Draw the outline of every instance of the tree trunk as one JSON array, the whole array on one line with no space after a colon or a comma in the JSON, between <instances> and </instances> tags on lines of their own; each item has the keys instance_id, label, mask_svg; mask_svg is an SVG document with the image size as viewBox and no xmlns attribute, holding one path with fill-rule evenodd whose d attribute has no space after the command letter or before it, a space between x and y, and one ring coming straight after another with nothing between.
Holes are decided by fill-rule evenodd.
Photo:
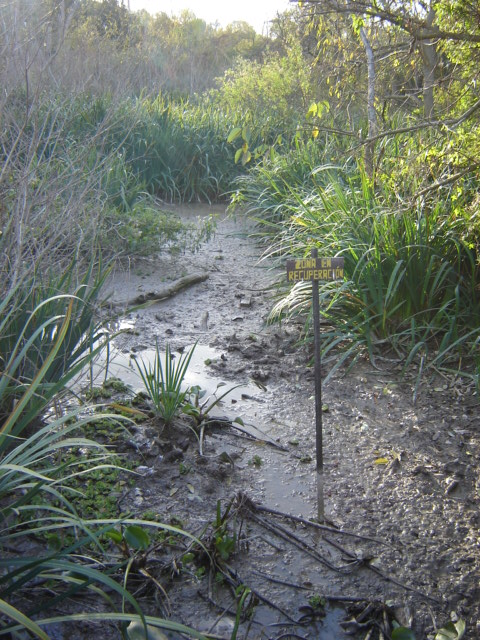
<instances>
[{"instance_id":1,"label":"tree trunk","mask_svg":"<svg viewBox=\"0 0 480 640\"><path fill-rule=\"evenodd\" d=\"M425 118L429 119L433 117L434 113L434 95L435 71L438 63L438 59L435 41L431 40L420 41L420 51L423 63L423 89L424 111ZM435 17L435 11L431 7L426 20L426 28L431 30Z\"/></svg>"},{"instance_id":2,"label":"tree trunk","mask_svg":"<svg viewBox=\"0 0 480 640\"><path fill-rule=\"evenodd\" d=\"M363 27L361 27L359 33L366 52L368 76L367 103L368 131L368 139L373 138L377 132L377 116L375 108L375 85L376 77L375 64L373 50ZM367 140L364 157L366 174L373 179L374 169L374 154L375 142L372 140Z\"/></svg>"}]
</instances>

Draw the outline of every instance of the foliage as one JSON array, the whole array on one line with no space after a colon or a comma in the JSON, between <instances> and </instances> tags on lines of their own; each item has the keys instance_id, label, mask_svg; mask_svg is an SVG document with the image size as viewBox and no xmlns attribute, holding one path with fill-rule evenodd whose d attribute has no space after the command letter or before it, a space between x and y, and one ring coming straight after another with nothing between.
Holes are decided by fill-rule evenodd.
<instances>
[{"instance_id":1,"label":"foliage","mask_svg":"<svg viewBox=\"0 0 480 640\"><path fill-rule=\"evenodd\" d=\"M216 510L216 518L214 526L214 530L212 540L212 545L214 553L214 557L218 558L220 562L226 562L235 551L237 542L236 535L234 532L231 536L228 527L228 517L231 507L231 502L227 507L223 515L221 512L221 503L218 499Z\"/></svg>"},{"instance_id":2,"label":"foliage","mask_svg":"<svg viewBox=\"0 0 480 640\"><path fill-rule=\"evenodd\" d=\"M155 413L164 420L167 425L171 423L174 417L180 412L185 400L187 393L182 387L184 379L195 349L196 344L185 354L181 354L178 359L173 356L169 345L167 342L163 363L157 340L156 351L153 363L146 364L143 360L139 362L135 360L135 364L140 375L149 398L152 402Z\"/></svg>"},{"instance_id":3,"label":"foliage","mask_svg":"<svg viewBox=\"0 0 480 640\"><path fill-rule=\"evenodd\" d=\"M135 621L180 632L188 631L183 625L157 618L145 618L137 602L125 586L130 569L130 557L119 560L113 556L108 572L104 567L104 559L108 554L101 541L101 535L116 525L124 526L124 540L134 549L143 549L149 540L145 525L182 534L176 527L126 518L120 523L116 520L98 517L88 521L77 514L74 504L79 494L79 479L116 466L113 457L102 445L78 435L85 426L99 416L76 411L48 421L45 416L46 398L39 402L31 402L56 358L67 335L72 318L73 298L44 360L33 381L26 386L9 414L2 419L0 430L0 610L2 616L0 635L19 636L26 629L39 638L48 638L42 627L58 622L71 623L77 620L116 620L120 622ZM89 592L102 600L106 608L101 614L83 613L55 615L72 597ZM57 390L68 381L69 370L58 381ZM118 416L102 415L103 419L118 421ZM29 597L33 584L36 590L36 599ZM41 617L51 610L55 617ZM193 636L201 638L201 634L188 630ZM49 540L50 548L45 545L44 540ZM127 607L134 613L125 613ZM4 373L1 383L8 377ZM27 350L31 340L26 340Z\"/></svg>"},{"instance_id":4,"label":"foliage","mask_svg":"<svg viewBox=\"0 0 480 640\"><path fill-rule=\"evenodd\" d=\"M263 113L268 114L270 118L276 122L279 127L293 119L297 122L299 113L303 113L307 108L312 96L312 92L308 69L305 65L297 42L291 42L288 50L284 56L273 53L267 55L261 64L245 60L240 60L230 69L226 73L219 83L219 88L214 94L220 107L232 111L237 108L243 115L250 114L255 119Z\"/></svg>"},{"instance_id":5,"label":"foliage","mask_svg":"<svg viewBox=\"0 0 480 640\"><path fill-rule=\"evenodd\" d=\"M274 234L280 229L283 222L287 223L297 209L300 197L308 202L312 196L312 191L325 186L329 183L330 175L336 175L333 160L337 146L333 141L302 139L302 135L297 135L294 146L290 149L266 159L249 170L248 174L238 177L235 183L236 187L231 200L232 210L240 209L255 220L261 221L261 226L265 231L269 225L271 233L267 234L269 245ZM261 233L258 239L262 239Z\"/></svg>"},{"instance_id":6,"label":"foliage","mask_svg":"<svg viewBox=\"0 0 480 640\"><path fill-rule=\"evenodd\" d=\"M444 627L437 630L434 636L435 640L459 640L464 636L466 628L465 620L460 619L456 622L449 621ZM391 636L393 640L416 640L416 636L411 629L401 626L394 622L394 628Z\"/></svg>"},{"instance_id":7,"label":"foliage","mask_svg":"<svg viewBox=\"0 0 480 640\"><path fill-rule=\"evenodd\" d=\"M217 396L217 390L227 384L220 381L214 393L208 396L206 390L202 389L197 385L188 388L182 408L183 413L193 417L197 425L204 423L213 408L218 404L230 393L241 385L237 385L230 388Z\"/></svg>"},{"instance_id":8,"label":"foliage","mask_svg":"<svg viewBox=\"0 0 480 640\"><path fill-rule=\"evenodd\" d=\"M450 621L443 627L436 632L435 636L435 640L460 640L464 636L466 629L466 625L464 619L460 619L455 622Z\"/></svg>"},{"instance_id":9,"label":"foliage","mask_svg":"<svg viewBox=\"0 0 480 640\"><path fill-rule=\"evenodd\" d=\"M117 255L153 256L169 248L180 251L186 245L195 244L194 231L184 224L174 212L169 212L159 208L159 204L147 194L141 197L130 207L110 209L106 214L102 226L100 243L114 247Z\"/></svg>"},{"instance_id":10,"label":"foliage","mask_svg":"<svg viewBox=\"0 0 480 640\"><path fill-rule=\"evenodd\" d=\"M473 354L478 340L478 316L480 309L476 284L478 273L474 250L460 238L455 220L450 217L448 207L439 204L433 209L420 207L395 211L386 204L388 200L372 190L366 179L348 171L332 173L320 167L310 176L310 188L298 187L294 175L290 191L287 178L283 187L291 196L281 210L284 219L273 217L268 202L264 213L261 208L265 201L257 197L255 204L260 231L268 240L267 255L286 254L308 256L313 246L318 247L320 255L343 256L345 261L345 281L339 284L325 283L319 288L322 313L331 326L323 333L324 356L330 356L341 347L344 353L337 363L356 356L365 348L373 361L388 346L393 350L391 356L409 366L414 365L419 372L431 366L452 367L464 357ZM310 312L311 299L309 283L297 283L273 309L272 317ZM261 173L274 183L277 164L263 166Z\"/></svg>"},{"instance_id":11,"label":"foliage","mask_svg":"<svg viewBox=\"0 0 480 640\"><path fill-rule=\"evenodd\" d=\"M88 270L79 282L75 282L76 266L74 260L61 275L50 274L45 282L39 276L27 277L9 290L0 304L0 360L3 372L0 382L0 416L8 413L25 389L34 387L34 393L30 394L29 401L42 406L46 405L103 345L105 335L102 323L94 320L100 290L108 272L92 262ZM41 371L41 379L36 378Z\"/></svg>"}]
</instances>

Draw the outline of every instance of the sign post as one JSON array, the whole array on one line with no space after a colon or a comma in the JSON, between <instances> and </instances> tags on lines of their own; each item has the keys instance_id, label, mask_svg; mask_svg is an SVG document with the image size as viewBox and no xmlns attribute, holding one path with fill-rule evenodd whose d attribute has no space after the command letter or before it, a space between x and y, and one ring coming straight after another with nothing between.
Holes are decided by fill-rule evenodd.
<instances>
[{"instance_id":1,"label":"sign post","mask_svg":"<svg viewBox=\"0 0 480 640\"><path fill-rule=\"evenodd\" d=\"M343 279L344 258L318 258L318 251L315 247L311 253L311 258L292 260L287 260L287 282L296 282L310 279L312 283L312 301L314 336L314 361L315 383L315 410L316 432L316 465L317 487L317 499L318 521L323 522L325 518L324 501L323 439L322 386L321 378L322 374L320 339L319 280L332 280Z\"/></svg>"}]
</instances>

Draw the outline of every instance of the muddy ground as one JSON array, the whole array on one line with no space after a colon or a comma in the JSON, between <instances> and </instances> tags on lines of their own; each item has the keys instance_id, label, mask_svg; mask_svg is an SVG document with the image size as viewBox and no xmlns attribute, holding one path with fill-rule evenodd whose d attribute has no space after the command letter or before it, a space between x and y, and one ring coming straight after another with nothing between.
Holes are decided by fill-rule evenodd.
<instances>
[{"instance_id":1,"label":"muddy ground","mask_svg":"<svg viewBox=\"0 0 480 640\"><path fill-rule=\"evenodd\" d=\"M240 416L244 426L221 420L206 427L202 453L196 436L184 420L163 431L157 420L137 427L134 435L139 477L122 504L141 513L147 509L201 537L217 560L217 568L211 568L197 549L186 558L184 542L168 551L160 547L147 558L147 569L159 579L168 599L155 586L138 593L147 609L223 639L231 637L242 592L242 584L253 590L246 598L237 638L371 638L388 637L393 619L414 629L417 639L435 637L435 631L451 620L464 619L467 624L466 638L480 638L480 500L478 401L473 389L441 377L424 382L413 405L413 385L393 371L375 369L366 361L323 387L323 417L326 529L319 529L307 523L318 516L315 464L314 370L309 366L309 352L297 346L298 324L266 325L272 304L271 283L284 276L258 262L261 251L248 236L246 223L225 218L219 209L216 235L197 252L140 260L116 271L108 287L117 309L140 294L147 295L188 274L206 273L208 278L168 298L124 316L121 326L125 331L115 341L121 368L111 371L136 386L132 358L149 357L156 343L184 352L196 342L198 355L188 381L213 391L218 382L243 385L216 407L216 414L231 420ZM206 209L193 208L182 213L187 216L205 215ZM220 527L215 525L218 504L222 515L231 507Z\"/></svg>"}]
</instances>

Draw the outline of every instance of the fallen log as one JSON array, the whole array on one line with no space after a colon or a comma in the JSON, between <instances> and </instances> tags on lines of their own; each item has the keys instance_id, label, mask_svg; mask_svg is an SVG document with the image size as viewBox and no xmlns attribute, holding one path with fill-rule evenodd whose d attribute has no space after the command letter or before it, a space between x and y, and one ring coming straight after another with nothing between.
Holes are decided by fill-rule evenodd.
<instances>
[{"instance_id":1,"label":"fallen log","mask_svg":"<svg viewBox=\"0 0 480 640\"><path fill-rule=\"evenodd\" d=\"M144 304L150 302L158 301L169 298L173 296L183 289L193 285L204 281L208 279L209 275L206 271L202 273L192 274L178 279L166 285L162 288L158 290L139 294L138 296L129 300L125 303L127 306Z\"/></svg>"}]
</instances>

